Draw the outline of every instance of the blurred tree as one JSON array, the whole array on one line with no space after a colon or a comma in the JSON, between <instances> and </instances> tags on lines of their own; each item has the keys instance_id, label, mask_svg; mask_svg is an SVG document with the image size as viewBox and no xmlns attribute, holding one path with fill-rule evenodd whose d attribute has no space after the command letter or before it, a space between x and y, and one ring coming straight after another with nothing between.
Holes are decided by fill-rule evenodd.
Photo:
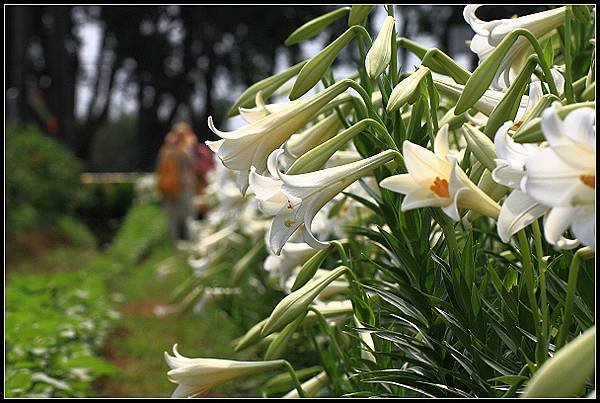
<instances>
[{"instance_id":1,"label":"blurred tree","mask_svg":"<svg viewBox=\"0 0 600 403\"><path fill-rule=\"evenodd\" d=\"M207 117L212 114L218 127L230 101L247 86L273 73L280 55L286 55L289 65L301 59L300 46L282 47L284 40L294 29L309 20L328 11L332 6L170 6L6 6L7 38L7 119L15 121L35 121L48 133L63 141L78 157L90 162L93 138L107 121L112 109L122 113L122 104L115 104L115 96L135 98L137 104L136 151L115 149L111 152L126 154L136 169L153 170L158 149L174 118L188 120L201 140L214 139L214 135L206 128ZM462 48L469 54L464 41L473 35L464 24L461 6L396 6L396 15L400 21L399 35L414 37L418 34L430 34L445 52ZM99 47L92 67L82 62L79 52L82 45L78 30L86 24L95 24L99 29ZM521 15L547 8L542 6L484 6L477 13L484 20L507 18L514 14ZM345 29L346 19L339 19L324 36L324 43L328 43ZM79 90L84 84L92 94L79 116L76 111L84 100ZM349 51L338 59L338 64L349 62L351 55ZM454 27L466 28L454 35L449 35ZM406 52L402 52L402 61L406 62ZM476 57L472 57L472 69L476 64ZM372 33L379 27L371 27Z\"/></svg>"},{"instance_id":2,"label":"blurred tree","mask_svg":"<svg viewBox=\"0 0 600 403\"><path fill-rule=\"evenodd\" d=\"M283 49L282 43L293 28L327 11L328 7L318 6L96 6L77 7L61 6L8 6L7 11L7 42L10 46L7 70L7 98L9 119L20 121L35 121L46 131L67 144L77 156L89 161L92 138L107 120L115 92L134 92L138 107L138 148L137 169L153 169L157 151L175 116L188 118L203 141L213 135L205 129L207 116L214 115L217 125L228 102L216 96L217 82L229 88L242 88L273 73L276 56ZM95 65L91 70L82 64L77 51L81 45L75 28L89 22L99 24L101 37ZM78 99L77 80L87 85L93 93L83 116L76 116L76 104L83 101ZM299 62L299 47L285 49L290 63Z\"/></svg>"}]
</instances>

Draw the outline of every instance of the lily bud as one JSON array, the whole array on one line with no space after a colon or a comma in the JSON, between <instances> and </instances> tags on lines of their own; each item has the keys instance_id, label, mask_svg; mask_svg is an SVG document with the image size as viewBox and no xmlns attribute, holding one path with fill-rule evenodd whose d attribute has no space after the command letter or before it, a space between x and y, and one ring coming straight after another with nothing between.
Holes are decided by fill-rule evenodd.
<instances>
[{"instance_id":1,"label":"lily bud","mask_svg":"<svg viewBox=\"0 0 600 403\"><path fill-rule=\"evenodd\" d=\"M506 94L494 109L490 115L485 128L485 133L488 137L492 138L500 126L505 122L509 120L513 120L517 114L521 102L522 96L525 91L531 76L538 62L537 55L532 55L527 61L525 65L517 77L511 84Z\"/></svg>"},{"instance_id":2,"label":"lily bud","mask_svg":"<svg viewBox=\"0 0 600 403\"><path fill-rule=\"evenodd\" d=\"M520 396L529 398L540 397L572 397L579 393L585 384L586 380L593 375L595 363L595 326L593 326L555 353L553 357L545 362L542 366L534 375L528 384L524 393Z\"/></svg>"},{"instance_id":3,"label":"lily bud","mask_svg":"<svg viewBox=\"0 0 600 403\"><path fill-rule=\"evenodd\" d=\"M463 132L469 148L475 156L490 172L494 170L496 166L495 161L496 155L493 141L489 139L486 135L475 127L469 124L465 124L463 127Z\"/></svg>"},{"instance_id":4,"label":"lily bud","mask_svg":"<svg viewBox=\"0 0 600 403\"><path fill-rule=\"evenodd\" d=\"M474 105L477 100L488 90L497 72L504 57L511 48L518 37L510 33L502 40L491 54L482 61L466 83L464 90L457 103L455 109L455 114L460 114L465 112Z\"/></svg>"},{"instance_id":5,"label":"lily bud","mask_svg":"<svg viewBox=\"0 0 600 403\"><path fill-rule=\"evenodd\" d=\"M281 357L287 346L291 338L299 326L302 322L306 314L301 315L292 322L285 327L271 342L268 347L264 357L265 360L271 360L276 359Z\"/></svg>"},{"instance_id":6,"label":"lily bud","mask_svg":"<svg viewBox=\"0 0 600 403\"><path fill-rule=\"evenodd\" d=\"M541 118L534 118L527 124L521 127L521 129L515 134L513 138L516 142L525 143L542 142L545 138L541 128ZM556 107L556 112L561 119L564 119L570 112L583 107L595 108L595 102L584 102L580 103L577 103L564 106L560 106Z\"/></svg>"},{"instance_id":7,"label":"lily bud","mask_svg":"<svg viewBox=\"0 0 600 403\"><path fill-rule=\"evenodd\" d=\"M315 171L321 168L331 156L355 136L363 131L371 124L371 120L366 120L366 119L359 122L330 139L314 148L297 159L285 174L292 175Z\"/></svg>"},{"instance_id":8,"label":"lily bud","mask_svg":"<svg viewBox=\"0 0 600 403\"><path fill-rule=\"evenodd\" d=\"M374 41L365 58L365 65L368 76L372 79L376 79L385 69L390 64L392 53L391 43L395 21L393 17L387 16L384 21L377 37Z\"/></svg>"},{"instance_id":9,"label":"lily bud","mask_svg":"<svg viewBox=\"0 0 600 403\"><path fill-rule=\"evenodd\" d=\"M314 397L323 387L327 385L328 381L327 373L323 371L316 376L305 382L301 386L304 391L308 397ZM283 396L283 398L299 398L297 390L293 388L290 392Z\"/></svg>"},{"instance_id":10,"label":"lily bud","mask_svg":"<svg viewBox=\"0 0 600 403\"><path fill-rule=\"evenodd\" d=\"M486 194L493 200L497 202L510 190L508 187L499 184L493 179L491 171L485 170L477 183L477 187L483 191ZM482 215L476 211L470 210L465 217L469 221L473 221Z\"/></svg>"},{"instance_id":11,"label":"lily bud","mask_svg":"<svg viewBox=\"0 0 600 403\"><path fill-rule=\"evenodd\" d=\"M333 243L328 248L320 250L307 261L306 261L297 275L294 283L290 291L295 291L306 284L310 280L313 278L322 263L329 253L333 246Z\"/></svg>"},{"instance_id":12,"label":"lily bud","mask_svg":"<svg viewBox=\"0 0 600 403\"><path fill-rule=\"evenodd\" d=\"M261 330L261 336L266 336L271 333L281 330L288 324L307 311L309 305L329 284L348 270L346 266L340 266L326 275L309 282L298 290L293 292L280 301L274 309L267 321Z\"/></svg>"},{"instance_id":13,"label":"lily bud","mask_svg":"<svg viewBox=\"0 0 600 403\"><path fill-rule=\"evenodd\" d=\"M253 326L246 332L246 334L237 340L234 345L234 351L238 352L256 343L263 338L260 333L262 328L268 319L264 319Z\"/></svg>"},{"instance_id":14,"label":"lily bud","mask_svg":"<svg viewBox=\"0 0 600 403\"><path fill-rule=\"evenodd\" d=\"M333 113L328 116L309 128L298 134L292 135L286 143L284 149L294 158L298 158L310 150L311 150L320 144L336 135L341 125L341 121L336 113Z\"/></svg>"},{"instance_id":15,"label":"lily bud","mask_svg":"<svg viewBox=\"0 0 600 403\"><path fill-rule=\"evenodd\" d=\"M405 79L400 82L391 92L386 110L388 112L392 112L400 108L410 100L418 90L421 80L423 80L430 71L428 67L421 66L421 67Z\"/></svg>"},{"instance_id":16,"label":"lily bud","mask_svg":"<svg viewBox=\"0 0 600 403\"><path fill-rule=\"evenodd\" d=\"M311 38L318 34L331 23L345 15L350 9L350 7L343 7L335 10L313 19L296 29L284 42L285 46L290 46L301 42Z\"/></svg>"},{"instance_id":17,"label":"lily bud","mask_svg":"<svg viewBox=\"0 0 600 403\"><path fill-rule=\"evenodd\" d=\"M339 37L312 58L303 66L298 75L289 96L289 100L295 100L303 95L316 85L326 72L342 49L348 45L355 35L355 30L350 28Z\"/></svg>"},{"instance_id":18,"label":"lily bud","mask_svg":"<svg viewBox=\"0 0 600 403\"><path fill-rule=\"evenodd\" d=\"M449 130L455 130L460 127L467 122L467 118L466 118L465 114L455 115L454 111L454 107L452 107L446 113L438 122L439 128L447 124L449 126Z\"/></svg>"},{"instance_id":19,"label":"lily bud","mask_svg":"<svg viewBox=\"0 0 600 403\"><path fill-rule=\"evenodd\" d=\"M236 101L229 111L227 116L231 117L237 115L240 107L248 108L254 106L254 100L257 93L261 90L263 98L267 98L270 96L280 87L286 82L301 71L302 67L308 62L308 59L297 64L282 72L264 79L254 84L244 91Z\"/></svg>"},{"instance_id":20,"label":"lily bud","mask_svg":"<svg viewBox=\"0 0 600 403\"><path fill-rule=\"evenodd\" d=\"M348 25L351 26L359 24L366 18L373 8L373 6L369 5L353 5L350 10L348 18Z\"/></svg>"},{"instance_id":21,"label":"lily bud","mask_svg":"<svg viewBox=\"0 0 600 403\"><path fill-rule=\"evenodd\" d=\"M291 375L287 372L280 374L275 376L265 383L264 387L265 391L269 394L280 393L289 390L295 386L292 379ZM296 371L296 375L299 380L303 380L318 373L322 371L322 367L318 366L314 366L312 367L306 368Z\"/></svg>"}]
</instances>

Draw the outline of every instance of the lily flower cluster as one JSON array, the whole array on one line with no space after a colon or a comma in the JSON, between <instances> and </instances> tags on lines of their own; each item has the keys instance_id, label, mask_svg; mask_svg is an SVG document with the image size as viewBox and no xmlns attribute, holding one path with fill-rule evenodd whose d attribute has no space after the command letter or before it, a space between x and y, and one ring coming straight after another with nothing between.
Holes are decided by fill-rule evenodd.
<instances>
[{"instance_id":1,"label":"lily flower cluster","mask_svg":"<svg viewBox=\"0 0 600 403\"><path fill-rule=\"evenodd\" d=\"M334 390L352 390L361 380L350 374L358 368L384 370L390 360L377 332L372 331L381 313L379 297L402 310L399 320L430 321L413 314L425 291L413 292L415 307L365 284L390 284L390 275L380 268L391 265L401 268L413 262L403 253L425 256L440 254L439 245L444 242L448 267L461 272L458 243L470 241L464 234L475 226L488 237L482 242L507 253L519 249L524 283L530 274L529 239L533 235L537 264L581 246L585 257L595 250L595 172L596 168L595 95L589 88L595 87L595 42L579 40L581 55L587 56L585 70L573 64L574 42L563 40L577 20L595 24L594 10L587 6L564 6L517 18L483 21L476 14L480 6L465 6L464 19L476 33L469 45L480 61L472 73L437 49L427 49L406 38L397 38L393 7L386 7L387 16L373 41L365 27L372 6L343 7L305 24L290 35L287 46L309 39L348 13L348 30L311 59L253 85L240 96L230 114L240 114L247 124L230 132L218 130L210 117L207 125L220 140L206 142L215 153L216 166L205 194L213 208L198 226L196 243L190 247L190 264L200 279L225 262L232 245L250 244L241 260L230 264L232 286L256 265L269 273L269 286L287 294L266 318L253 326L235 344L236 352L259 343L267 347L263 361L249 362L183 357L174 349L174 356L166 355L171 380L179 384L173 396L190 396L226 381L286 367L280 359L298 332L315 325L343 363L343 370L332 371L331 363L323 363L308 381L301 385L291 369L286 397L314 395L336 383ZM360 50L356 76L335 80L330 67L337 57L354 39ZM550 332L539 316L547 312L537 307L538 291L532 288L527 303L535 322L535 338L549 343ZM396 58L400 46L422 59L416 71L400 73ZM425 223L434 218L424 242L410 241L402 228L414 221ZM351 367L334 333L350 332L356 337L346 342L360 352ZM416 281L413 272L403 277L394 273L399 282L417 284L428 290L432 281L440 281L439 288L451 286L439 276ZM268 98L292 78L296 77L287 102L268 103ZM430 297L445 310L453 290ZM395 335L391 340L410 349L416 344ZM431 345L430 339L417 332L418 343ZM324 87L311 96L306 93L321 81ZM567 296L564 311L572 310L572 297ZM368 272L359 268L366 262L373 262ZM527 378L507 371L497 375ZM475 287L468 298L479 299ZM538 220L543 219L543 232L538 231ZM413 250L419 247L427 248L421 255ZM411 363L423 358L415 353Z\"/></svg>"}]
</instances>

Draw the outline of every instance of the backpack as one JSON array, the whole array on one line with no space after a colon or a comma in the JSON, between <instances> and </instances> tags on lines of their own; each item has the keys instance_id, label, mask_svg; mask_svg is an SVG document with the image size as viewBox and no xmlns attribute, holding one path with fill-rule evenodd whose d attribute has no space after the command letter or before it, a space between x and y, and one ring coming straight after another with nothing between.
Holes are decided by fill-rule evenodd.
<instances>
[{"instance_id":1,"label":"backpack","mask_svg":"<svg viewBox=\"0 0 600 403\"><path fill-rule=\"evenodd\" d=\"M164 150L159 160L157 170L157 183L159 192L166 198L173 199L177 199L182 189L182 180L180 170L179 172L178 156L175 150L169 149L171 150Z\"/></svg>"}]
</instances>

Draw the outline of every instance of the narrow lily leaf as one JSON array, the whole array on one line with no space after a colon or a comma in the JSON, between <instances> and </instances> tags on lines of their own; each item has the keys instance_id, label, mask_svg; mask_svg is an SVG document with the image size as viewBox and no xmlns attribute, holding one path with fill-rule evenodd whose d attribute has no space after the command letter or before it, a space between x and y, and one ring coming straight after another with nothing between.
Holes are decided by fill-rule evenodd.
<instances>
[{"instance_id":1,"label":"narrow lily leaf","mask_svg":"<svg viewBox=\"0 0 600 403\"><path fill-rule=\"evenodd\" d=\"M348 25L351 26L359 24L367 17L374 7L370 5L353 5L350 10L348 18Z\"/></svg>"},{"instance_id":2,"label":"narrow lily leaf","mask_svg":"<svg viewBox=\"0 0 600 403\"><path fill-rule=\"evenodd\" d=\"M314 19L304 24L295 30L284 42L285 46L290 46L302 42L315 36L332 23L350 11L350 7L342 7Z\"/></svg>"},{"instance_id":3,"label":"narrow lily leaf","mask_svg":"<svg viewBox=\"0 0 600 403\"><path fill-rule=\"evenodd\" d=\"M530 57L517 77L510 86L506 94L490 114L484 132L488 137L493 138L499 127L505 122L514 119L518 111L521 101L522 96L526 89L534 69L537 64L537 56Z\"/></svg>"},{"instance_id":4,"label":"narrow lily leaf","mask_svg":"<svg viewBox=\"0 0 600 403\"><path fill-rule=\"evenodd\" d=\"M348 45L355 35L355 30L349 27L344 33L307 62L301 69L290 93L289 99L294 100L302 96L317 84L324 75L342 49Z\"/></svg>"},{"instance_id":5,"label":"narrow lily leaf","mask_svg":"<svg viewBox=\"0 0 600 403\"><path fill-rule=\"evenodd\" d=\"M540 142L544 140L544 136L541 127L541 118L535 118L521 128L513 137L516 142L525 143ZM591 108L595 108L595 101L593 102L586 102L571 104L557 108L557 113L560 118L563 119L571 112L579 108L586 107Z\"/></svg>"},{"instance_id":6,"label":"narrow lily leaf","mask_svg":"<svg viewBox=\"0 0 600 403\"><path fill-rule=\"evenodd\" d=\"M255 96L261 90L263 98L267 98L286 82L300 72L302 68L308 61L308 59L297 64L282 72L262 80L254 84L244 91L229 110L228 115L230 117L237 115L240 107L247 108L255 106Z\"/></svg>"}]
</instances>

